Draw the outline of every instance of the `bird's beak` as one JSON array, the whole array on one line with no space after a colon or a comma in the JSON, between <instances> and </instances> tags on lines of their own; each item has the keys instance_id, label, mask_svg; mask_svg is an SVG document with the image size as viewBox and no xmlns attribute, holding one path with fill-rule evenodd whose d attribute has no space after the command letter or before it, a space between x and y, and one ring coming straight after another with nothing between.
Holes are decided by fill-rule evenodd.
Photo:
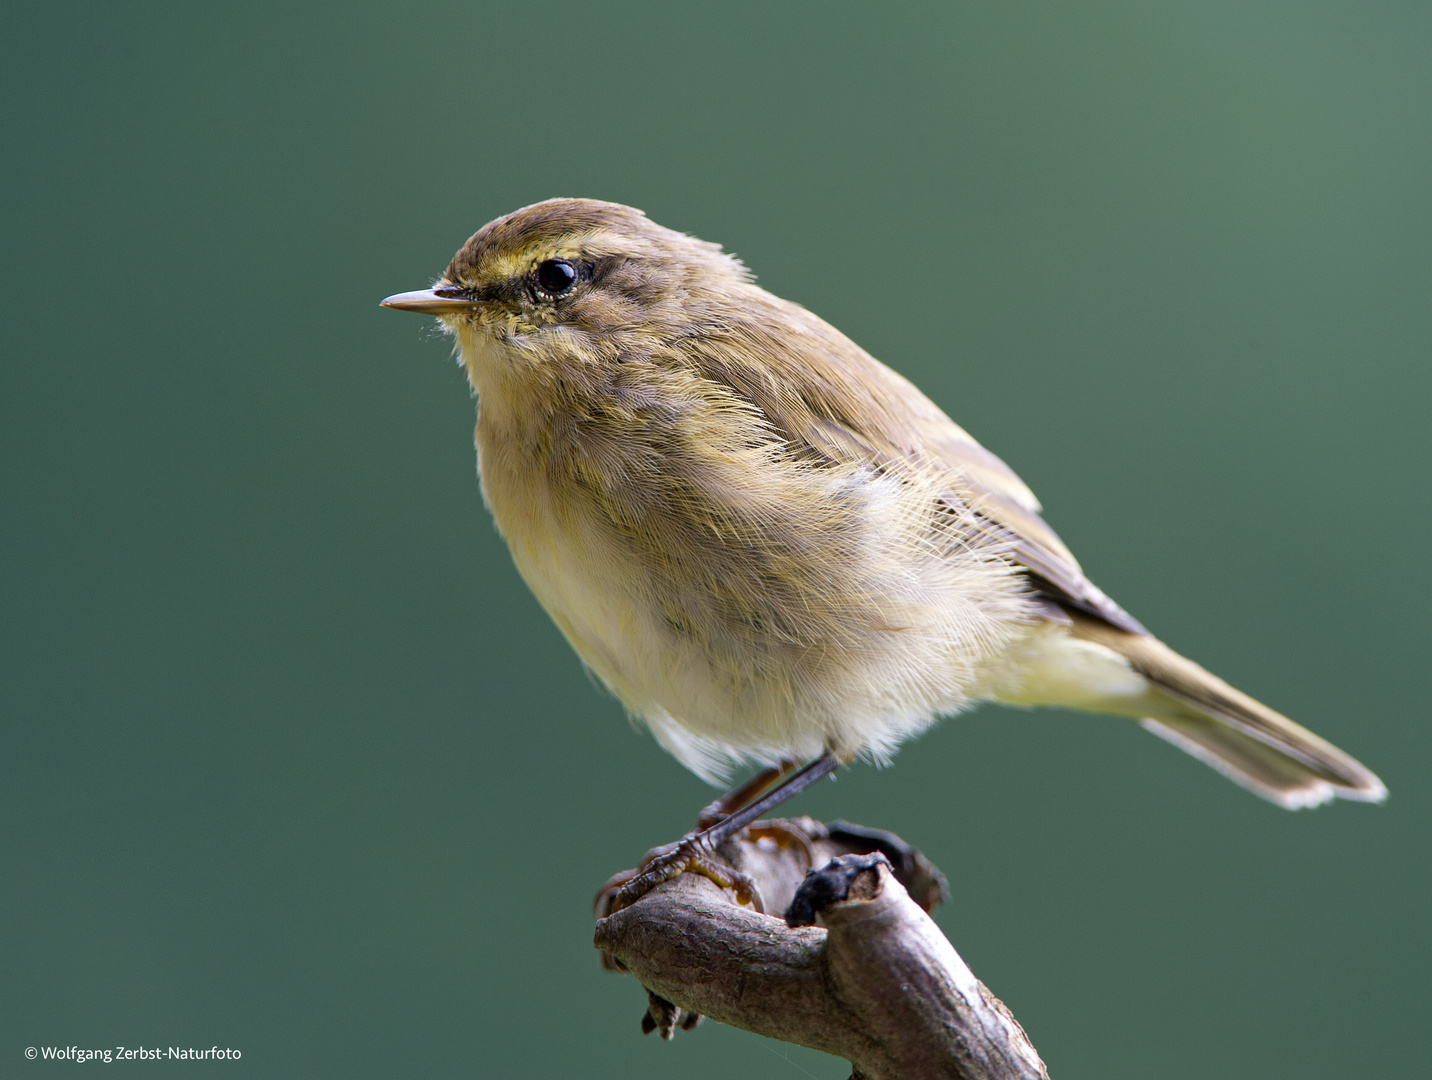
<instances>
[{"instance_id":1,"label":"bird's beak","mask_svg":"<svg viewBox=\"0 0 1432 1080\"><path fill-rule=\"evenodd\" d=\"M480 307L483 302L473 298L462 289L456 286L440 285L432 289L395 294L381 301L380 306L430 315L470 312Z\"/></svg>"}]
</instances>

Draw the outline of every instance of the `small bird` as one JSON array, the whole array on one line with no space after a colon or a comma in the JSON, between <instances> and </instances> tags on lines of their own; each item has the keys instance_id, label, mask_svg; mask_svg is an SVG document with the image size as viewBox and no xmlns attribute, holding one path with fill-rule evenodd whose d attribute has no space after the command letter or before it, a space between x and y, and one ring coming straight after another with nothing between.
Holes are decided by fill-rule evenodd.
<instances>
[{"instance_id":1,"label":"small bird","mask_svg":"<svg viewBox=\"0 0 1432 1080\"><path fill-rule=\"evenodd\" d=\"M906 380L817 316L758 287L741 263L718 246L660 226L632 207L583 199L553 199L496 219L467 240L434 288L388 297L383 306L435 315L451 336L478 402L476 441L483 494L521 574L585 664L680 762L711 783L752 762L765 771L713 807L671 862L678 870L796 790L858 757L883 764L902 741L979 702L1062 707L1128 717L1273 803L1292 810L1339 798L1380 802L1387 790L1372 772L1340 750L1168 648L1087 579L1021 479Z\"/></svg>"}]
</instances>

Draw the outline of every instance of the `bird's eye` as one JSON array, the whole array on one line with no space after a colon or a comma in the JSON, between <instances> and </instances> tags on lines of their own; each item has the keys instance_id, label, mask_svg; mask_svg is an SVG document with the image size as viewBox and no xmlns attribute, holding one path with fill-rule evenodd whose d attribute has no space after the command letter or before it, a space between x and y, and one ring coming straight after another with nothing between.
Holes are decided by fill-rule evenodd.
<instances>
[{"instance_id":1,"label":"bird's eye","mask_svg":"<svg viewBox=\"0 0 1432 1080\"><path fill-rule=\"evenodd\" d=\"M576 268L568 261L560 259L551 259L543 262L538 266L536 274L537 282L542 291L552 296L558 296L568 291L574 284L578 276Z\"/></svg>"}]
</instances>

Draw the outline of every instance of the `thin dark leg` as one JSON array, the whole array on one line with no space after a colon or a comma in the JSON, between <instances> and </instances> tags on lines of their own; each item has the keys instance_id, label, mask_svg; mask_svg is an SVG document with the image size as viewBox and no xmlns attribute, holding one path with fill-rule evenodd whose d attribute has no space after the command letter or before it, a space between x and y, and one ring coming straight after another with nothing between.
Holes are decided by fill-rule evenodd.
<instances>
[{"instance_id":1,"label":"thin dark leg","mask_svg":"<svg viewBox=\"0 0 1432 1080\"><path fill-rule=\"evenodd\" d=\"M839 757L827 751L769 791L719 821L684 838L681 842L654 858L627 880L613 879L598 896L597 909L602 916L629 906L652 888L689 870L707 876L724 887L735 889L742 902L749 901L760 910L761 904L753 882L744 875L715 864L710 858L716 847L769 811L818 781L834 773L841 765Z\"/></svg>"},{"instance_id":2,"label":"thin dark leg","mask_svg":"<svg viewBox=\"0 0 1432 1080\"><path fill-rule=\"evenodd\" d=\"M800 762L793 760L785 760L775 766L763 770L746 783L730 791L706 807L699 816L696 831L700 831L723 820L735 811L740 810L774 783L786 777Z\"/></svg>"},{"instance_id":3,"label":"thin dark leg","mask_svg":"<svg viewBox=\"0 0 1432 1080\"><path fill-rule=\"evenodd\" d=\"M841 765L840 759L829 751L791 775L764 795L720 821L696 834L705 851L711 851L721 843L763 815L818 781L834 773Z\"/></svg>"}]
</instances>

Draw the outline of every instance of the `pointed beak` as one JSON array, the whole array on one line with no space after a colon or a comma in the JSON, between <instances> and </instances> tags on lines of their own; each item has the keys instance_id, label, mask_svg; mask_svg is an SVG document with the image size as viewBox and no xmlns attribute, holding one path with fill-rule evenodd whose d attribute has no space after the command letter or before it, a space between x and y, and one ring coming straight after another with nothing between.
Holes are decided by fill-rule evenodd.
<instances>
[{"instance_id":1,"label":"pointed beak","mask_svg":"<svg viewBox=\"0 0 1432 1080\"><path fill-rule=\"evenodd\" d=\"M430 315L438 315L474 311L484 302L473 298L462 289L456 286L440 285L432 289L401 293L390 296L380 302L379 306Z\"/></svg>"}]
</instances>

